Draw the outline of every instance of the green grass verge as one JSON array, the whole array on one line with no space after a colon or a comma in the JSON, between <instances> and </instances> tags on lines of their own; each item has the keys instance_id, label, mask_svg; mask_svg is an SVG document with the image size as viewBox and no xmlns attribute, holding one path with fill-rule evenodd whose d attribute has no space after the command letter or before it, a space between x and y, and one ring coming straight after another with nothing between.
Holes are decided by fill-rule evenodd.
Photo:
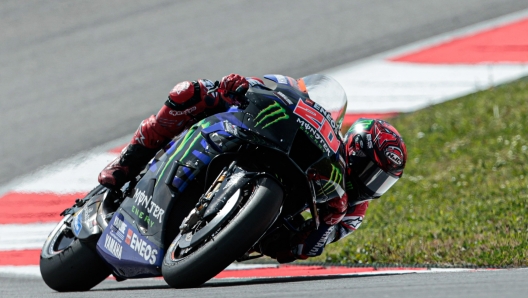
<instances>
[{"instance_id":1,"label":"green grass verge","mask_svg":"<svg viewBox=\"0 0 528 298\"><path fill-rule=\"evenodd\" d=\"M382 263L491 266L528 266L528 79L523 79L516 82L447 102L411 114L401 115L388 121L402 133L407 145L409 157L404 176L385 196L372 202L362 225L356 232L339 242L329 245L324 255L312 261L327 261L345 264L362 263Z\"/></svg>"}]
</instances>

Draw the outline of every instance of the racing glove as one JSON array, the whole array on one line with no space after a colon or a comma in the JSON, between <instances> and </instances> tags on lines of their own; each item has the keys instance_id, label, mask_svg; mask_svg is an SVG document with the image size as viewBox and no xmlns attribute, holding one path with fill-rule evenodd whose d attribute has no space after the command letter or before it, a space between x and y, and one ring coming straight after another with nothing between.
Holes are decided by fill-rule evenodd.
<instances>
[{"instance_id":1,"label":"racing glove","mask_svg":"<svg viewBox=\"0 0 528 298\"><path fill-rule=\"evenodd\" d=\"M245 98L245 94L249 88L249 84L247 80L243 77L237 74L230 74L223 77L218 84L218 88L217 91L220 95L222 99L226 102L231 105L240 105L246 102Z\"/></svg>"}]
</instances>

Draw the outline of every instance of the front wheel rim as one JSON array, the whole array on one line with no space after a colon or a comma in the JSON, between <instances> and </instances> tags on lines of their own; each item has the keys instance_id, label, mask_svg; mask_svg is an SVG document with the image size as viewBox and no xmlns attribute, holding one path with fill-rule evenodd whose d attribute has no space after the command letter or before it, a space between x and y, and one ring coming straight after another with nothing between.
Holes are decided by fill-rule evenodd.
<instances>
[{"instance_id":1,"label":"front wheel rim","mask_svg":"<svg viewBox=\"0 0 528 298\"><path fill-rule=\"evenodd\" d=\"M212 235L205 239L200 243L194 246L183 249L179 247L179 241L182 236L180 233L178 234L169 248L169 252L168 253L169 257L172 262L178 262L184 259L192 254L211 241L214 241L214 239L231 221L240 211L240 210L248 201L254 194L258 186L252 183L253 184L248 184L242 187L239 195L244 197L235 208L237 209L232 218L231 218L215 231ZM205 226L200 226L202 227L193 228L193 232L195 233L199 230ZM202 222L206 225L209 223L206 221ZM247 188L251 189L248 194Z\"/></svg>"}]
</instances>

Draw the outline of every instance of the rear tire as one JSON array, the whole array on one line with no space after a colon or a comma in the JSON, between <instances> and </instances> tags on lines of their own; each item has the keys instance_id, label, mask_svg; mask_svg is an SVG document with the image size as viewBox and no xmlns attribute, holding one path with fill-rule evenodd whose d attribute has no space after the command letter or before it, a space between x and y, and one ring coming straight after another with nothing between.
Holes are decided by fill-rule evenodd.
<instances>
[{"instance_id":1,"label":"rear tire","mask_svg":"<svg viewBox=\"0 0 528 298\"><path fill-rule=\"evenodd\" d=\"M165 280L171 287L180 288L197 287L214 277L239 257L249 250L265 232L279 214L283 199L283 191L277 182L269 178L262 178L257 183L257 187L246 203L226 226L222 228L213 240L209 240L190 254L180 259L173 259L173 251L177 245L172 245L166 253L162 267L162 273Z\"/></svg>"},{"instance_id":2,"label":"rear tire","mask_svg":"<svg viewBox=\"0 0 528 298\"><path fill-rule=\"evenodd\" d=\"M40 271L45 283L51 288L59 292L80 291L87 291L101 282L110 275L111 271L90 245L75 239L72 244L61 252L48 258L40 257Z\"/></svg>"},{"instance_id":3,"label":"rear tire","mask_svg":"<svg viewBox=\"0 0 528 298\"><path fill-rule=\"evenodd\" d=\"M70 215L66 215L53 231L51 232L42 249L40 260L40 269L41 275L44 281L50 288L59 292L80 291L86 291L98 284L111 274L111 270L95 251L96 240L92 242L82 242L73 235L69 228L67 223L69 220ZM100 193L106 189L102 186L97 186L87 194L84 200L88 199L95 195Z\"/></svg>"}]
</instances>

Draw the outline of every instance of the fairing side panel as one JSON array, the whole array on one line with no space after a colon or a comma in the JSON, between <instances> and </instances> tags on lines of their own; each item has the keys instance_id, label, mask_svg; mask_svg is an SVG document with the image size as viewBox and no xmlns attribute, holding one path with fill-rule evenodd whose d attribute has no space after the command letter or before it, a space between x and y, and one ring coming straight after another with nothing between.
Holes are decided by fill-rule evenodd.
<instances>
[{"instance_id":1,"label":"fairing side panel","mask_svg":"<svg viewBox=\"0 0 528 298\"><path fill-rule=\"evenodd\" d=\"M174 202L178 200L189 184L201 171L205 170L213 158L219 154L207 141L204 137L203 131L210 127L227 120L243 127L241 120L243 113L221 113L209 117L193 125L184 137L173 143L159 160L153 160L147 172L137 184L133 192L121 205L121 210L130 216L141 234L146 236L159 246L163 247L163 238L166 222L165 217L169 214Z\"/></svg>"}]
</instances>

